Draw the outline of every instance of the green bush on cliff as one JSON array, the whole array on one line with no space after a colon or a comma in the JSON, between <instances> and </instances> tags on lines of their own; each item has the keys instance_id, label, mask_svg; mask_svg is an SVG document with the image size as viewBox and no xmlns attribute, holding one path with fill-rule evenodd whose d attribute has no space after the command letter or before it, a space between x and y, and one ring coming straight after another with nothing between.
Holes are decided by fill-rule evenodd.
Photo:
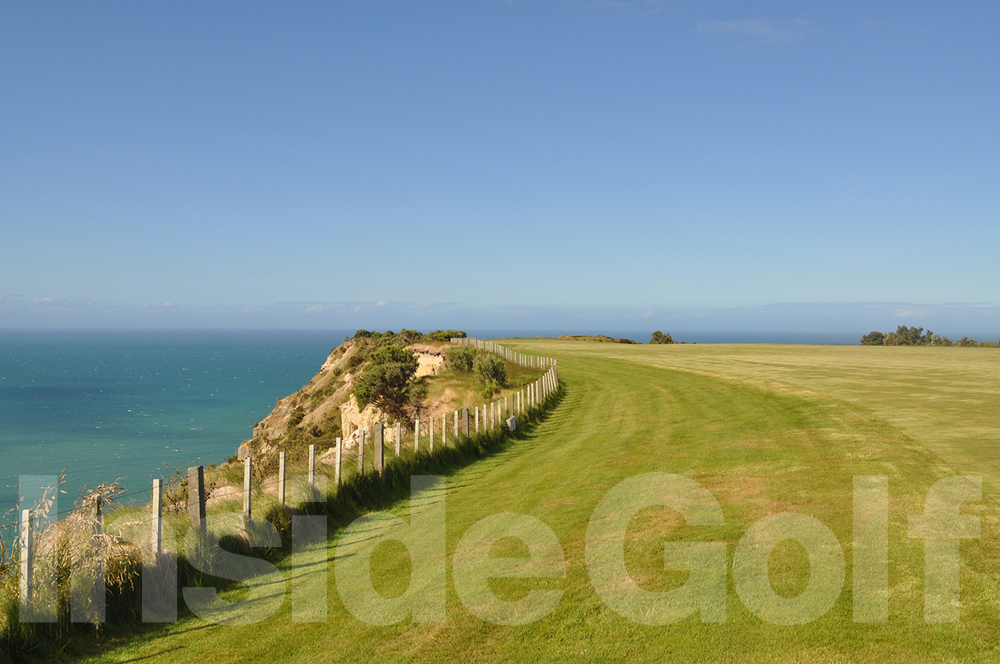
<instances>
[{"instance_id":1,"label":"green bush on cliff","mask_svg":"<svg viewBox=\"0 0 1000 664\"><path fill-rule=\"evenodd\" d=\"M362 375L356 380L353 392L361 409L370 403L393 418L401 418L405 416L405 408L410 400L411 382L416 373L418 361L414 353L399 346L388 346L372 352Z\"/></svg>"},{"instance_id":2,"label":"green bush on cliff","mask_svg":"<svg viewBox=\"0 0 1000 664\"><path fill-rule=\"evenodd\" d=\"M301 423L305 416L305 411L302 405L297 405L289 417L288 423L289 427L294 427Z\"/></svg>"},{"instance_id":3,"label":"green bush on cliff","mask_svg":"<svg viewBox=\"0 0 1000 664\"><path fill-rule=\"evenodd\" d=\"M403 329L396 333L390 330L383 333L360 329L354 335L354 340L364 340L377 346L399 345L403 346L414 343L430 341L448 341L452 338L463 338L467 336L464 331L452 330L436 330L426 334L418 331Z\"/></svg>"}]
</instances>

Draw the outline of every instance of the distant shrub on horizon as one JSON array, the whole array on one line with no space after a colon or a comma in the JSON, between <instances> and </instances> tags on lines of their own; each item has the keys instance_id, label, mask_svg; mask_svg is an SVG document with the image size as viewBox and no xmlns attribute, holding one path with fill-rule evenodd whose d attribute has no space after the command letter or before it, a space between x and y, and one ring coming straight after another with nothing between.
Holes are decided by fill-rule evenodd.
<instances>
[{"instance_id":1,"label":"distant shrub on horizon","mask_svg":"<svg viewBox=\"0 0 1000 664\"><path fill-rule=\"evenodd\" d=\"M925 333L923 327L898 326L895 332L884 333L877 331L873 331L861 337L859 345L892 346L948 346L971 347L1000 347L1000 342L979 342L966 336L956 342L949 338L937 335L928 329Z\"/></svg>"},{"instance_id":2,"label":"distant shrub on horizon","mask_svg":"<svg viewBox=\"0 0 1000 664\"><path fill-rule=\"evenodd\" d=\"M677 343L669 333L664 333L661 331L656 331L652 333L652 337L649 343L652 344L672 344Z\"/></svg>"}]
</instances>

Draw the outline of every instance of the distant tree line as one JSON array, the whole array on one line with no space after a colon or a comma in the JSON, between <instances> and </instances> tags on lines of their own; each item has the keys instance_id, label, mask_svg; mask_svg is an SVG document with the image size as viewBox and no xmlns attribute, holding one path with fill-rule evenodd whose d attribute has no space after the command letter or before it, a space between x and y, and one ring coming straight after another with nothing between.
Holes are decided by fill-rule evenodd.
<instances>
[{"instance_id":1,"label":"distant tree line","mask_svg":"<svg viewBox=\"0 0 1000 664\"><path fill-rule=\"evenodd\" d=\"M438 330L428 333L422 333L418 331L404 329L397 333L387 331L382 333L360 329L355 332L354 339L367 339L375 341L383 345L401 345L429 341L448 341L452 338L467 337L466 332L455 330Z\"/></svg>"},{"instance_id":2,"label":"distant tree line","mask_svg":"<svg viewBox=\"0 0 1000 664\"><path fill-rule=\"evenodd\" d=\"M898 326L895 332L882 333L878 331L873 331L863 336L860 341L860 345L893 346L949 346L972 347L1000 347L1000 342L979 342L966 336L957 341L935 334L928 329L925 333L924 328L916 327Z\"/></svg>"}]
</instances>

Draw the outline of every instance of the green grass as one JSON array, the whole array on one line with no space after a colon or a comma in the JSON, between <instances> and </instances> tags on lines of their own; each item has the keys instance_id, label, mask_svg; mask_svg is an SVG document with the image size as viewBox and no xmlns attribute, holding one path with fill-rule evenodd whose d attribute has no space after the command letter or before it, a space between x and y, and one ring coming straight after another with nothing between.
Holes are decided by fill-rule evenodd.
<instances>
[{"instance_id":1,"label":"green grass","mask_svg":"<svg viewBox=\"0 0 1000 664\"><path fill-rule=\"evenodd\" d=\"M416 624L409 620L383 628L358 622L341 604L332 567L337 534L282 571L318 595L319 570L327 569L328 616L324 623L292 623L288 600L272 619L247 627L212 626L192 617L121 643L113 641L91 661L484 661L534 661L851 662L997 661L1000 629L1000 512L996 492L1000 482L1000 458L994 447L1000 439L1000 353L989 349L674 345L659 346L533 340L509 342L514 349L556 357L566 392L549 418L511 446L451 474L446 482L448 564L463 533L484 517L505 511L537 516L557 534L567 561L567 578L493 582L497 592L511 597L531 588L562 588L564 597L548 617L525 626L507 627L485 623L464 609L449 580L446 623ZM625 539L629 573L647 590L669 590L684 578L662 570L665 539L726 541L730 562L737 540L758 519L783 511L811 514L829 527L844 547L848 579L838 601L826 615L806 625L785 628L761 621L744 608L729 579L726 623L704 624L695 616L673 625L654 627L629 622L604 605L591 585L583 555L588 518L603 495L622 480L651 471L683 474L708 487L723 508L724 526L686 527L666 508L646 508L633 519ZM906 535L907 516L922 514L926 491L937 479L964 472L984 476L984 500L962 508L982 518L982 538L961 542L962 620L949 624L926 624L923 619L923 543ZM885 624L854 624L851 597L852 480L855 475L886 475L889 479L890 618ZM794 596L809 579L803 552L782 544L772 557L772 580L778 592ZM377 549L372 565L375 586L388 596L403 592L411 568L396 546ZM404 501L390 508L405 519L409 508Z\"/></svg>"},{"instance_id":2,"label":"green grass","mask_svg":"<svg viewBox=\"0 0 1000 664\"><path fill-rule=\"evenodd\" d=\"M475 373L471 372L458 372L449 368L435 376L429 387L426 399L433 404L441 404L452 410L465 407L472 408L480 407L485 403L498 400L502 401L504 397L510 398L543 375L544 371L536 368L524 367L512 362L505 361L507 376L507 387L501 389L490 397L485 397L476 385Z\"/></svg>"}]
</instances>

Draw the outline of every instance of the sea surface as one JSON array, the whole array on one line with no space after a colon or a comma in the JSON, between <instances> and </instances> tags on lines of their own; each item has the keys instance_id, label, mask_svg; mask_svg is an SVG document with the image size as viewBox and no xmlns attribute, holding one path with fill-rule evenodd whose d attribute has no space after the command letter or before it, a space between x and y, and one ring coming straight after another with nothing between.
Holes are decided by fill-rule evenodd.
<instances>
[{"instance_id":1,"label":"sea surface","mask_svg":"<svg viewBox=\"0 0 1000 664\"><path fill-rule=\"evenodd\" d=\"M133 500L147 502L152 478L169 476L177 468L225 461L251 433L254 423L269 414L278 399L296 391L318 371L332 347L338 346L353 330L324 331L113 331L0 331L0 516L17 503L19 476L67 474L58 510L68 509L82 488L120 479Z\"/></svg>"}]
</instances>

